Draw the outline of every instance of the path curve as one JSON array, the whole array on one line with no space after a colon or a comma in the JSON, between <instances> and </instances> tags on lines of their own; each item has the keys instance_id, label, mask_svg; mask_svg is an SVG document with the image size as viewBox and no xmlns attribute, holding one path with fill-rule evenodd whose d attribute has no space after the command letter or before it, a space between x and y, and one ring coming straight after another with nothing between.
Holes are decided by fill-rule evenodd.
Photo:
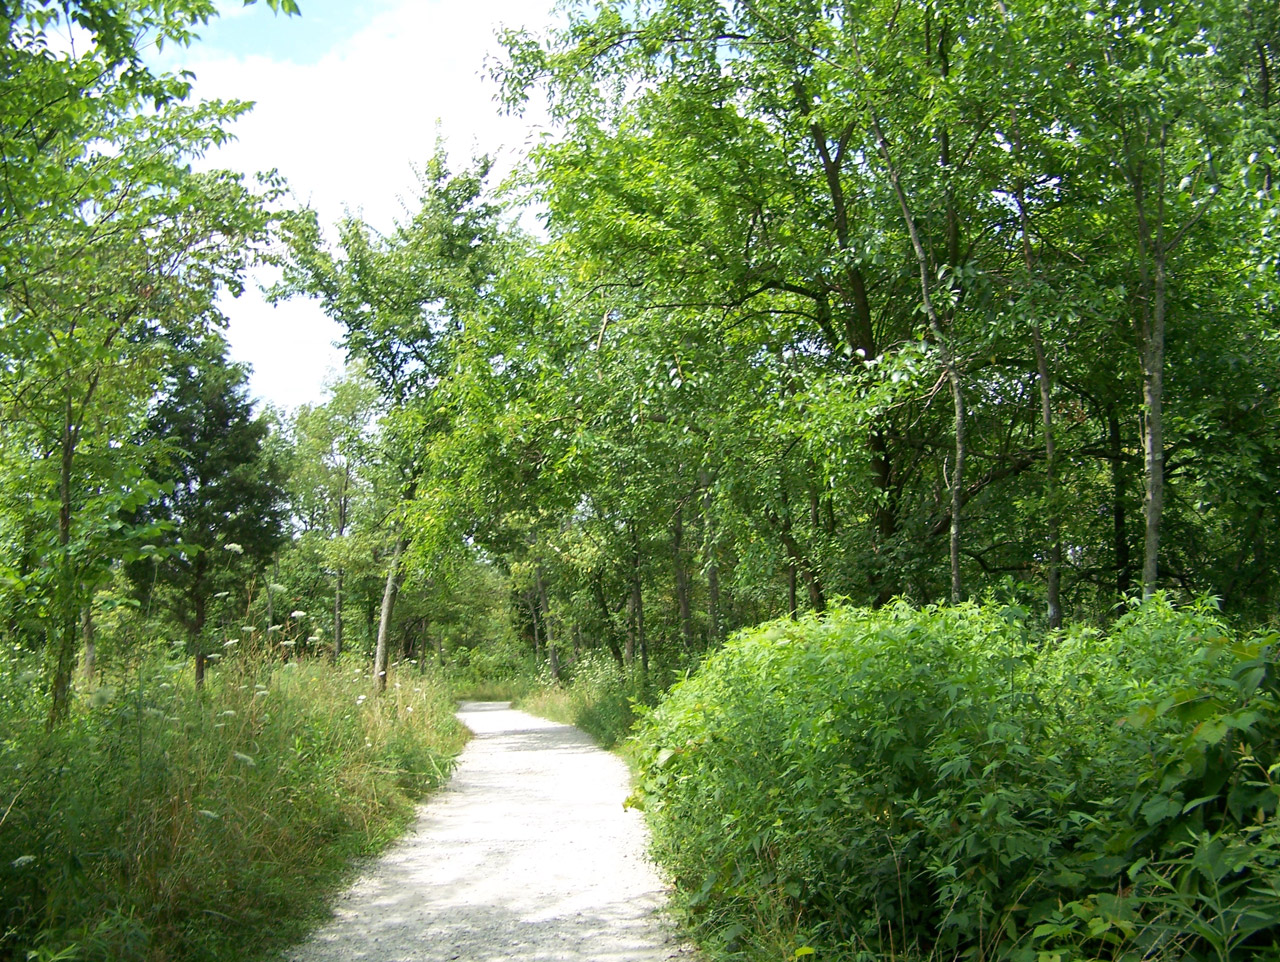
<instances>
[{"instance_id":1,"label":"path curve","mask_svg":"<svg viewBox=\"0 0 1280 962\"><path fill-rule=\"evenodd\" d=\"M692 956L662 917L664 887L645 854L645 829L639 813L622 809L630 779L624 762L596 747L582 731L510 709L505 702L470 702L462 705L457 716L476 734L464 750L450 784L420 809L416 824L338 900L334 918L288 957L294 962L436 962L441 959L468 962L655 962Z\"/></svg>"}]
</instances>

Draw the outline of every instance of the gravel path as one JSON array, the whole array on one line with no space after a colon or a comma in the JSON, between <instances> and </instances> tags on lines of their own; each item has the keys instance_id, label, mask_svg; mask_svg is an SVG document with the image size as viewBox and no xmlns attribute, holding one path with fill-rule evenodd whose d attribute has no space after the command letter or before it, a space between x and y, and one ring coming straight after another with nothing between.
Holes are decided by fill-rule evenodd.
<instances>
[{"instance_id":1,"label":"gravel path","mask_svg":"<svg viewBox=\"0 0 1280 962\"><path fill-rule=\"evenodd\" d=\"M464 702L458 716L476 735L462 753L451 784L422 808L411 832L376 862L336 904L334 919L288 957L295 962L433 962L450 959L465 962L650 962L693 957L661 917L664 889L645 853L644 825L638 813L622 809L630 778L623 762L598 748L581 731L510 709L506 703Z\"/></svg>"}]
</instances>

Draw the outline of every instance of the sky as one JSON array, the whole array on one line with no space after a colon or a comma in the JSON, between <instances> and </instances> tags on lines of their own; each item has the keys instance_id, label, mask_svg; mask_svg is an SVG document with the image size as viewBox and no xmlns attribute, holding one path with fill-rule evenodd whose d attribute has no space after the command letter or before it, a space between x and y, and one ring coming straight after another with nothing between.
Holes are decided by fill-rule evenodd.
<instances>
[{"instance_id":1,"label":"sky","mask_svg":"<svg viewBox=\"0 0 1280 962\"><path fill-rule=\"evenodd\" d=\"M507 172L543 127L540 114L518 118L503 115L494 99L498 86L487 77L486 60L502 52L494 32L500 27L527 27L540 33L551 21L551 0L299 0L301 17L275 16L263 1L245 8L239 0L222 1L222 15L201 30L201 39L187 49L165 48L156 66L195 73L194 98L254 100L254 110L231 128L237 139L200 164L246 171L278 169L289 183L295 202L315 207L323 224L332 225L349 210L385 231L416 197L415 165L424 166L442 136L455 170L481 152L499 157L499 172ZM243 297L225 302L232 358L252 365L251 394L282 409L323 400L325 383L342 370L343 354L334 344L342 333L313 300L297 299L275 308L265 303L256 287L272 277L261 269Z\"/></svg>"}]
</instances>

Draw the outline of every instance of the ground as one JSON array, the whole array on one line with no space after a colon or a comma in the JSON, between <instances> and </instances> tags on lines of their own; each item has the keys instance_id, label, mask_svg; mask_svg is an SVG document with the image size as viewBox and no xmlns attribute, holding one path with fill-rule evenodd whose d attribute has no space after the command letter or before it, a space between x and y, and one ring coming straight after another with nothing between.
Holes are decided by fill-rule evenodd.
<instances>
[{"instance_id":1,"label":"ground","mask_svg":"<svg viewBox=\"0 0 1280 962\"><path fill-rule=\"evenodd\" d=\"M476 734L463 753L450 785L421 809L411 833L374 864L337 903L334 919L290 955L291 962L436 962L441 959L468 962L659 962L691 955L664 918L665 890L657 871L645 856L646 832L640 814L623 808L630 777L623 761L597 748L580 730L509 709L506 703L464 702L458 716Z\"/></svg>"}]
</instances>

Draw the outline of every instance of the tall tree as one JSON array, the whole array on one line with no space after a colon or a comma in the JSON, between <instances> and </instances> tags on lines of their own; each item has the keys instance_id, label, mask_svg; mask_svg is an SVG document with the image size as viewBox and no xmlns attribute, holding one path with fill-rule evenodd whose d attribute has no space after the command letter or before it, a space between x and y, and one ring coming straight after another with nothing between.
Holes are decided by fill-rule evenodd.
<instances>
[{"instance_id":1,"label":"tall tree","mask_svg":"<svg viewBox=\"0 0 1280 962\"><path fill-rule=\"evenodd\" d=\"M263 570L285 538L284 480L282 466L272 462L264 443L269 427L263 415L255 416L248 395L246 368L227 361L225 341L213 335L178 357L138 440L156 453L149 469L165 492L139 510L137 520L165 526L165 533L156 539L157 552L128 566L136 590L164 606L185 630L188 648L194 659L196 684L203 684L207 656L205 630L216 595L242 592L247 575Z\"/></svg>"}]
</instances>

